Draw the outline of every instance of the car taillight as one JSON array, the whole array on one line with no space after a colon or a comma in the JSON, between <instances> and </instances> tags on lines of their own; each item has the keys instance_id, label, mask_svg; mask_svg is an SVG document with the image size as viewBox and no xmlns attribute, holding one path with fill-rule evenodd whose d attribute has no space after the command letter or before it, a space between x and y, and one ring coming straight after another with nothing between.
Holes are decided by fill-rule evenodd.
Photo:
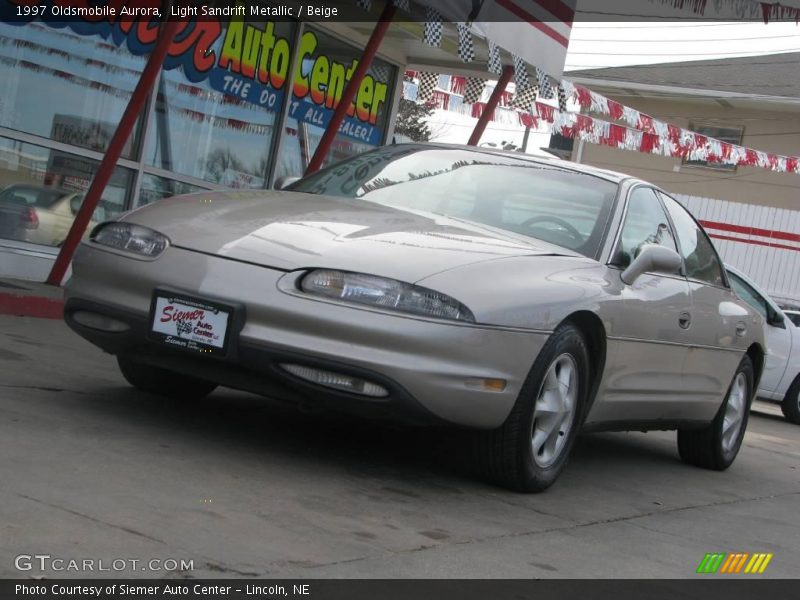
<instances>
[{"instance_id":1,"label":"car taillight","mask_svg":"<svg viewBox=\"0 0 800 600\"><path fill-rule=\"evenodd\" d=\"M31 207L27 207L22 213L20 219L22 227L29 230L37 229L39 225L39 218L36 209Z\"/></svg>"}]
</instances>

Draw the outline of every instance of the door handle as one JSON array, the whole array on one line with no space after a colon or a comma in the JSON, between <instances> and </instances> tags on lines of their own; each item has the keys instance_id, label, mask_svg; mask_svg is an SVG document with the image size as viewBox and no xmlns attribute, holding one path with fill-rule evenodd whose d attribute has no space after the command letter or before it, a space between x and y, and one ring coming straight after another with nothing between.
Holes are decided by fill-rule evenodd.
<instances>
[{"instance_id":1,"label":"door handle","mask_svg":"<svg viewBox=\"0 0 800 600\"><path fill-rule=\"evenodd\" d=\"M679 320L679 326L683 329L688 329L691 324L691 316L688 312L680 313Z\"/></svg>"},{"instance_id":2,"label":"door handle","mask_svg":"<svg viewBox=\"0 0 800 600\"><path fill-rule=\"evenodd\" d=\"M737 322L736 327L736 334L738 337L742 337L746 334L747 330L747 327L745 323L740 321L741 322Z\"/></svg>"}]
</instances>

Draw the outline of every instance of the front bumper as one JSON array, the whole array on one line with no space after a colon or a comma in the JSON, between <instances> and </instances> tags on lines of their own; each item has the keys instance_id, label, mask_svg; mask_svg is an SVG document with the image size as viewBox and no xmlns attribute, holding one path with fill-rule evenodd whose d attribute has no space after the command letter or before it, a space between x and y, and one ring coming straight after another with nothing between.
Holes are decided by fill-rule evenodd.
<instances>
[{"instance_id":1,"label":"front bumper","mask_svg":"<svg viewBox=\"0 0 800 600\"><path fill-rule=\"evenodd\" d=\"M228 386L298 403L407 420L438 420L469 427L490 428L501 426L509 413L532 364L545 342L548 334L475 325L454 324L350 306L280 290L280 281L285 272L172 247L156 261L136 260L98 247L91 243L82 244L73 261L73 274L65 289L65 318L70 327L100 348ZM165 286L198 297L240 304L243 316L228 357L218 358L193 355L147 340L148 320L153 289ZM277 366L281 363L301 364L348 374L378 383L390 391L387 398L369 398L318 386L294 377ZM76 310L89 310L127 323L130 329L121 333L108 333L79 324L72 317ZM497 392L473 387L478 379L505 379L506 389Z\"/></svg>"}]
</instances>

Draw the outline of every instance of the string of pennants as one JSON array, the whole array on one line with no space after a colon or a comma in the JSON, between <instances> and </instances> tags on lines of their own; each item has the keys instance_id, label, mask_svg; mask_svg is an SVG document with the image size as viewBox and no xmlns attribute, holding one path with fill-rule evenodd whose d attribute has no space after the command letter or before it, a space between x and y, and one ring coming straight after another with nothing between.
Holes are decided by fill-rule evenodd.
<instances>
[{"instance_id":1,"label":"string of pennants","mask_svg":"<svg viewBox=\"0 0 800 600\"><path fill-rule=\"evenodd\" d=\"M665 157L677 157L688 160L699 160L727 165L759 167L775 172L800 174L800 158L769 153L724 142L665 122L566 80L557 86L558 107L536 100L537 86L502 94L498 107L492 116L493 121L538 129L540 125L545 126L545 132L600 145ZM474 117L481 117L486 105L481 99L486 97L488 89L476 93L476 78L451 77L450 91L436 89L439 76L435 73L406 71L405 76L404 94L406 98ZM568 101L575 102L583 111L606 116L622 124L567 110ZM458 102L451 102L451 96L458 96ZM486 81L477 78L482 88ZM422 81L427 82L427 89L423 90ZM421 81L415 90L414 80Z\"/></svg>"},{"instance_id":2,"label":"string of pennants","mask_svg":"<svg viewBox=\"0 0 800 600\"><path fill-rule=\"evenodd\" d=\"M758 0L649 0L650 2L665 5L679 9L686 9L698 15L703 15L710 4L719 13L725 10L731 11L736 18L743 19L762 19L766 24L771 20L793 20L800 24L800 8L792 6L785 6L778 2L766 2Z\"/></svg>"}]
</instances>

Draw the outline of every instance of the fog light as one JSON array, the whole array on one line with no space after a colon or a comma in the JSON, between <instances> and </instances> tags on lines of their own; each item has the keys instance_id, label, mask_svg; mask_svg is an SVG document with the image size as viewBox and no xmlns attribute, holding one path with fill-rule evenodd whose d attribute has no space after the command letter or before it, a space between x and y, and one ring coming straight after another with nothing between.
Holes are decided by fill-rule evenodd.
<instances>
[{"instance_id":1,"label":"fog light","mask_svg":"<svg viewBox=\"0 0 800 600\"><path fill-rule=\"evenodd\" d=\"M388 391L380 385L358 378L343 374L299 365L289 364L281 364L280 366L285 370L295 376L313 383L327 387L371 397L384 397L388 396Z\"/></svg>"},{"instance_id":2,"label":"fog light","mask_svg":"<svg viewBox=\"0 0 800 600\"><path fill-rule=\"evenodd\" d=\"M96 313L85 311L77 311L72 314L72 318L78 323L82 325L90 328L108 332L117 333L128 331L130 327L127 323Z\"/></svg>"}]
</instances>

